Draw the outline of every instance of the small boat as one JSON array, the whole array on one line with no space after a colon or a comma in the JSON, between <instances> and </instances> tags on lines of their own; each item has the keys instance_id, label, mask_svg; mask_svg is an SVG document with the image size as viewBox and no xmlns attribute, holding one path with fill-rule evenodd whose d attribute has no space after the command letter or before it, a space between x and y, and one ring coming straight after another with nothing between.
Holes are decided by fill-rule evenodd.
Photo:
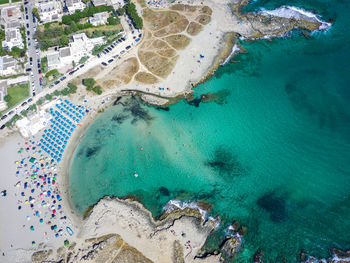
<instances>
[{"instance_id":1,"label":"small boat","mask_svg":"<svg viewBox=\"0 0 350 263\"><path fill-rule=\"evenodd\" d=\"M72 236L74 233L70 227L66 227L66 230L69 235Z\"/></svg>"}]
</instances>

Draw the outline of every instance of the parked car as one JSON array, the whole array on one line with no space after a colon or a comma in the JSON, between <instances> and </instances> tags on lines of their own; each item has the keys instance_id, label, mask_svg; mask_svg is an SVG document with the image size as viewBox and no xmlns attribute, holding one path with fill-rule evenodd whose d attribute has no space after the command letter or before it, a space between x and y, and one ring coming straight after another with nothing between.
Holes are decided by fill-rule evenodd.
<instances>
[{"instance_id":1,"label":"parked car","mask_svg":"<svg viewBox=\"0 0 350 263\"><path fill-rule=\"evenodd\" d=\"M136 38L138 39L135 39L135 43L136 42L140 41L140 38Z\"/></svg>"},{"instance_id":2,"label":"parked car","mask_svg":"<svg viewBox=\"0 0 350 263\"><path fill-rule=\"evenodd\" d=\"M111 60L108 60L108 64L109 63L113 62L113 59L109 59Z\"/></svg>"},{"instance_id":3,"label":"parked car","mask_svg":"<svg viewBox=\"0 0 350 263\"><path fill-rule=\"evenodd\" d=\"M126 50L130 49L132 47L130 45L126 47Z\"/></svg>"},{"instance_id":4,"label":"parked car","mask_svg":"<svg viewBox=\"0 0 350 263\"><path fill-rule=\"evenodd\" d=\"M86 65L84 64L82 64L81 63L80 68L82 68Z\"/></svg>"},{"instance_id":5,"label":"parked car","mask_svg":"<svg viewBox=\"0 0 350 263\"><path fill-rule=\"evenodd\" d=\"M59 79L62 81L66 79L66 76L64 76Z\"/></svg>"},{"instance_id":6,"label":"parked car","mask_svg":"<svg viewBox=\"0 0 350 263\"><path fill-rule=\"evenodd\" d=\"M58 80L53 83L56 85L60 83L61 82Z\"/></svg>"},{"instance_id":7,"label":"parked car","mask_svg":"<svg viewBox=\"0 0 350 263\"><path fill-rule=\"evenodd\" d=\"M27 102L24 102L20 105L23 106L27 104Z\"/></svg>"},{"instance_id":8,"label":"parked car","mask_svg":"<svg viewBox=\"0 0 350 263\"><path fill-rule=\"evenodd\" d=\"M3 125L0 127L1 130L5 128L7 126Z\"/></svg>"},{"instance_id":9,"label":"parked car","mask_svg":"<svg viewBox=\"0 0 350 263\"><path fill-rule=\"evenodd\" d=\"M107 66L107 63L104 62L100 63L104 66Z\"/></svg>"},{"instance_id":10,"label":"parked car","mask_svg":"<svg viewBox=\"0 0 350 263\"><path fill-rule=\"evenodd\" d=\"M27 101L29 104L32 100L32 98L29 98Z\"/></svg>"},{"instance_id":11,"label":"parked car","mask_svg":"<svg viewBox=\"0 0 350 263\"><path fill-rule=\"evenodd\" d=\"M9 112L8 115L11 115L15 112L13 110Z\"/></svg>"},{"instance_id":12,"label":"parked car","mask_svg":"<svg viewBox=\"0 0 350 263\"><path fill-rule=\"evenodd\" d=\"M6 113L5 115L2 116L1 119L2 120L6 119L7 117Z\"/></svg>"}]
</instances>

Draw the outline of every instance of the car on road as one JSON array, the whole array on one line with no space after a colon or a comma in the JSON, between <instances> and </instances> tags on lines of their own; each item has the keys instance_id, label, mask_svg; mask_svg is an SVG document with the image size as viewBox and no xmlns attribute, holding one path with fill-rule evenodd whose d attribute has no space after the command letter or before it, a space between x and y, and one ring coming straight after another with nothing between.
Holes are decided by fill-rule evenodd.
<instances>
[{"instance_id":1,"label":"car on road","mask_svg":"<svg viewBox=\"0 0 350 263\"><path fill-rule=\"evenodd\" d=\"M29 104L32 100L32 98L29 98L27 101Z\"/></svg>"},{"instance_id":2,"label":"car on road","mask_svg":"<svg viewBox=\"0 0 350 263\"><path fill-rule=\"evenodd\" d=\"M29 24L27 22L26 27L29 28Z\"/></svg>"},{"instance_id":3,"label":"car on road","mask_svg":"<svg viewBox=\"0 0 350 263\"><path fill-rule=\"evenodd\" d=\"M140 39L142 36L141 32L138 36Z\"/></svg>"},{"instance_id":4,"label":"car on road","mask_svg":"<svg viewBox=\"0 0 350 263\"><path fill-rule=\"evenodd\" d=\"M107 66L107 63L104 62L100 63L104 66Z\"/></svg>"},{"instance_id":5,"label":"car on road","mask_svg":"<svg viewBox=\"0 0 350 263\"><path fill-rule=\"evenodd\" d=\"M23 106L27 104L27 102L24 102L20 105Z\"/></svg>"},{"instance_id":6,"label":"car on road","mask_svg":"<svg viewBox=\"0 0 350 263\"><path fill-rule=\"evenodd\" d=\"M27 35L29 36L30 35L30 31L27 31Z\"/></svg>"},{"instance_id":7,"label":"car on road","mask_svg":"<svg viewBox=\"0 0 350 263\"><path fill-rule=\"evenodd\" d=\"M11 115L15 112L13 110L9 112L8 115Z\"/></svg>"},{"instance_id":8,"label":"car on road","mask_svg":"<svg viewBox=\"0 0 350 263\"><path fill-rule=\"evenodd\" d=\"M109 59L111 60L108 60L108 64L109 63L113 62L113 59Z\"/></svg>"},{"instance_id":9,"label":"car on road","mask_svg":"<svg viewBox=\"0 0 350 263\"><path fill-rule=\"evenodd\" d=\"M135 39L135 43L136 42L140 41L140 38L136 38L138 39Z\"/></svg>"},{"instance_id":10,"label":"car on road","mask_svg":"<svg viewBox=\"0 0 350 263\"><path fill-rule=\"evenodd\" d=\"M7 117L6 113L5 115L2 116L1 119L2 120L6 119Z\"/></svg>"},{"instance_id":11,"label":"car on road","mask_svg":"<svg viewBox=\"0 0 350 263\"><path fill-rule=\"evenodd\" d=\"M118 53L117 55L114 55L113 58L115 58L115 59L119 57Z\"/></svg>"},{"instance_id":12,"label":"car on road","mask_svg":"<svg viewBox=\"0 0 350 263\"><path fill-rule=\"evenodd\" d=\"M26 20L30 19L29 18L27 14L26 16Z\"/></svg>"},{"instance_id":13,"label":"car on road","mask_svg":"<svg viewBox=\"0 0 350 263\"><path fill-rule=\"evenodd\" d=\"M32 69L31 68L27 68L26 71L27 72L31 71Z\"/></svg>"},{"instance_id":14,"label":"car on road","mask_svg":"<svg viewBox=\"0 0 350 263\"><path fill-rule=\"evenodd\" d=\"M76 71L72 71L67 74L71 75L75 73L75 72Z\"/></svg>"},{"instance_id":15,"label":"car on road","mask_svg":"<svg viewBox=\"0 0 350 263\"><path fill-rule=\"evenodd\" d=\"M81 68L85 66L85 64L81 64L80 67Z\"/></svg>"},{"instance_id":16,"label":"car on road","mask_svg":"<svg viewBox=\"0 0 350 263\"><path fill-rule=\"evenodd\" d=\"M34 91L32 95L35 96L36 96L36 93Z\"/></svg>"},{"instance_id":17,"label":"car on road","mask_svg":"<svg viewBox=\"0 0 350 263\"><path fill-rule=\"evenodd\" d=\"M7 126L3 125L0 127L1 130L5 128Z\"/></svg>"},{"instance_id":18,"label":"car on road","mask_svg":"<svg viewBox=\"0 0 350 263\"><path fill-rule=\"evenodd\" d=\"M66 79L66 76L64 76L59 79L62 81Z\"/></svg>"},{"instance_id":19,"label":"car on road","mask_svg":"<svg viewBox=\"0 0 350 263\"><path fill-rule=\"evenodd\" d=\"M119 53L122 54L123 54L127 51L123 50Z\"/></svg>"},{"instance_id":20,"label":"car on road","mask_svg":"<svg viewBox=\"0 0 350 263\"><path fill-rule=\"evenodd\" d=\"M97 57L100 58L102 56L99 54L97 54Z\"/></svg>"},{"instance_id":21,"label":"car on road","mask_svg":"<svg viewBox=\"0 0 350 263\"><path fill-rule=\"evenodd\" d=\"M38 68L38 73L41 74L41 70L39 69Z\"/></svg>"},{"instance_id":22,"label":"car on road","mask_svg":"<svg viewBox=\"0 0 350 263\"><path fill-rule=\"evenodd\" d=\"M126 47L126 50L130 49L132 47L130 45Z\"/></svg>"}]
</instances>

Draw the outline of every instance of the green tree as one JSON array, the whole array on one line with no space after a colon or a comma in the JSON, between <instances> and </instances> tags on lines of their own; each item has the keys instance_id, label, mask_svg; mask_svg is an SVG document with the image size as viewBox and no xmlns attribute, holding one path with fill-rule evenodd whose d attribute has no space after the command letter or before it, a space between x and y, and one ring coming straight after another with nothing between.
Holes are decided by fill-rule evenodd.
<instances>
[{"instance_id":1,"label":"green tree","mask_svg":"<svg viewBox=\"0 0 350 263\"><path fill-rule=\"evenodd\" d=\"M56 96L59 96L60 94L61 93L57 90L56 90L52 93Z\"/></svg>"},{"instance_id":2,"label":"green tree","mask_svg":"<svg viewBox=\"0 0 350 263\"><path fill-rule=\"evenodd\" d=\"M50 94L46 94L45 97L46 100L52 100L52 95Z\"/></svg>"},{"instance_id":3,"label":"green tree","mask_svg":"<svg viewBox=\"0 0 350 263\"><path fill-rule=\"evenodd\" d=\"M96 86L92 89L96 94L101 95L102 94L102 90L101 86Z\"/></svg>"},{"instance_id":4,"label":"green tree","mask_svg":"<svg viewBox=\"0 0 350 263\"><path fill-rule=\"evenodd\" d=\"M10 95L8 94L5 96L4 97L5 102L8 102L12 99Z\"/></svg>"},{"instance_id":5,"label":"green tree","mask_svg":"<svg viewBox=\"0 0 350 263\"><path fill-rule=\"evenodd\" d=\"M92 78L86 78L88 79L83 79L82 83L88 88L91 88L88 90L92 89L95 84L95 80Z\"/></svg>"},{"instance_id":6,"label":"green tree","mask_svg":"<svg viewBox=\"0 0 350 263\"><path fill-rule=\"evenodd\" d=\"M107 19L107 20L110 26L111 25L116 25L120 23L120 22L119 18L112 15Z\"/></svg>"},{"instance_id":7,"label":"green tree","mask_svg":"<svg viewBox=\"0 0 350 263\"><path fill-rule=\"evenodd\" d=\"M67 45L69 44L69 40L68 36L64 35L63 35L59 38L58 43L60 47L68 46Z\"/></svg>"},{"instance_id":8,"label":"green tree","mask_svg":"<svg viewBox=\"0 0 350 263\"><path fill-rule=\"evenodd\" d=\"M117 10L117 12L120 16L124 15L125 11L124 7L119 8Z\"/></svg>"},{"instance_id":9,"label":"green tree","mask_svg":"<svg viewBox=\"0 0 350 263\"><path fill-rule=\"evenodd\" d=\"M76 93L78 87L72 83L68 83L68 86L67 84L69 91L69 93L72 94Z\"/></svg>"}]
</instances>

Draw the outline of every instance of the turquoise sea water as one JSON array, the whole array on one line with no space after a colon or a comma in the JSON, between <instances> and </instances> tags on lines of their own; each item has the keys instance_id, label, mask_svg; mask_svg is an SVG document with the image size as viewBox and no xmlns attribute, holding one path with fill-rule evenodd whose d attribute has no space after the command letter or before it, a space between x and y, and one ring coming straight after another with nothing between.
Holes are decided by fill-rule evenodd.
<instances>
[{"instance_id":1,"label":"turquoise sea water","mask_svg":"<svg viewBox=\"0 0 350 263\"><path fill-rule=\"evenodd\" d=\"M137 99L124 99L125 106L119 105L111 107L96 120L87 131L75 152L70 171L70 192L73 204L80 213L106 195L117 196L135 195L157 218L162 212L163 206L171 199L206 201L212 205L211 216L221 215L223 229L236 220L249 228L243 242L244 250L234 260L238 262L250 262L253 254L260 248L264 251L266 262L295 262L301 249L315 256L328 257L331 248L347 249L350 245L350 56L349 50L350 2L338 0L288 1L256 1L247 6L243 11L256 11L263 7L270 10L284 4L317 10L324 19L335 18L334 24L327 33L314 33L312 38L307 39L296 32L286 39L240 43L249 52L234 57L240 63L230 63L220 68L211 80L195 88L195 97L210 92L219 94L220 103L212 102L195 105L182 101L170 107L168 111L145 105ZM208 240L208 247L219 244L224 235L221 229Z\"/></svg>"}]
</instances>

